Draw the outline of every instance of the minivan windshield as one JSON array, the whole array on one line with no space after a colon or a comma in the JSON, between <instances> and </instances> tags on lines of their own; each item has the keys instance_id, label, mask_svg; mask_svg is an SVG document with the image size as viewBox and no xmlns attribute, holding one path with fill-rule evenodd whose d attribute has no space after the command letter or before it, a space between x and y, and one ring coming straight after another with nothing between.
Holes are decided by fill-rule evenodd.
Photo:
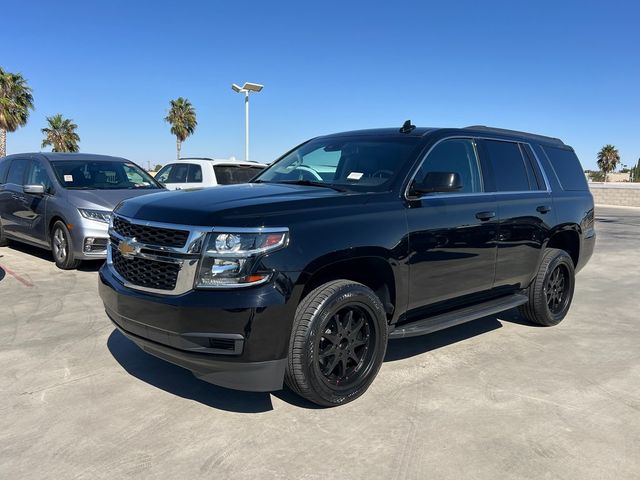
<instances>
[{"instance_id":1,"label":"minivan windshield","mask_svg":"<svg viewBox=\"0 0 640 480\"><path fill-rule=\"evenodd\" d=\"M63 187L67 189L85 189L106 190L129 189L158 189L162 188L150 175L133 163L122 161L96 161L79 159L75 160L55 161L51 163L57 178Z\"/></svg>"},{"instance_id":2,"label":"minivan windshield","mask_svg":"<svg viewBox=\"0 0 640 480\"><path fill-rule=\"evenodd\" d=\"M290 183L333 188L340 190L383 191L388 189L393 180L410 159L419 142L418 137L384 137L354 136L352 137L325 137L309 141L288 154L262 172L253 182L262 183Z\"/></svg>"}]
</instances>

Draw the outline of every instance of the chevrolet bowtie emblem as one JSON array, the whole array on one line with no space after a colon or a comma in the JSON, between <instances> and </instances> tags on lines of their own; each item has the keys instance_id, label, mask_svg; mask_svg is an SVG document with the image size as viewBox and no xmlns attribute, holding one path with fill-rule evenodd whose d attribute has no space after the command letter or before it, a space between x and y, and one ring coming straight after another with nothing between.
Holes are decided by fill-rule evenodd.
<instances>
[{"instance_id":1,"label":"chevrolet bowtie emblem","mask_svg":"<svg viewBox=\"0 0 640 480\"><path fill-rule=\"evenodd\" d=\"M135 246L128 242L123 240L118 245L118 250L121 255L125 257L130 257L137 253L137 250Z\"/></svg>"}]
</instances>

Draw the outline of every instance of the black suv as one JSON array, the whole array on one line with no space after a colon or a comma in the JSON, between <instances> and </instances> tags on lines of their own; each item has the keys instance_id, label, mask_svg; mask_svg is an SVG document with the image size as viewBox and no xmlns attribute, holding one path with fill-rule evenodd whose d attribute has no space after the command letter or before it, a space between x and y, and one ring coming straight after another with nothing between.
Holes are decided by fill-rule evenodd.
<instances>
[{"instance_id":1,"label":"black suv","mask_svg":"<svg viewBox=\"0 0 640 480\"><path fill-rule=\"evenodd\" d=\"M123 334L151 354L191 370L198 378L230 388L257 391L281 390L284 383L304 397L320 405L339 405L355 399L369 387L383 362L388 339L420 335L516 307L527 320L542 325L555 325L567 315L574 291L574 274L588 262L595 244L593 200L574 150L556 138L480 126L457 129L416 128L408 122L400 129L380 129L342 133L314 138L287 153L248 184L218 187L214 189L160 193L123 201L111 217L109 258L100 273L100 292L108 315Z\"/></svg>"}]
</instances>

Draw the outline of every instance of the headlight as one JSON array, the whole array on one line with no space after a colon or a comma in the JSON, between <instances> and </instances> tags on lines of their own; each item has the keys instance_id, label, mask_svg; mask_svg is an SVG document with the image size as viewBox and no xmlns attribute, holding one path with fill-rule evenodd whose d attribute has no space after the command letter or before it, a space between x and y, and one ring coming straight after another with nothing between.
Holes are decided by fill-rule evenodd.
<instances>
[{"instance_id":1,"label":"headlight","mask_svg":"<svg viewBox=\"0 0 640 480\"><path fill-rule=\"evenodd\" d=\"M83 209L78 209L82 217L92 220L104 223L109 223L111 217L112 211L99 210Z\"/></svg>"},{"instance_id":2,"label":"headlight","mask_svg":"<svg viewBox=\"0 0 640 480\"><path fill-rule=\"evenodd\" d=\"M248 286L260 284L269 280L272 272L254 272L255 260L260 255L285 247L288 241L288 229L258 229L248 232L215 232L208 235L200 264L199 272L196 282L196 287L205 288L224 288Z\"/></svg>"}]
</instances>

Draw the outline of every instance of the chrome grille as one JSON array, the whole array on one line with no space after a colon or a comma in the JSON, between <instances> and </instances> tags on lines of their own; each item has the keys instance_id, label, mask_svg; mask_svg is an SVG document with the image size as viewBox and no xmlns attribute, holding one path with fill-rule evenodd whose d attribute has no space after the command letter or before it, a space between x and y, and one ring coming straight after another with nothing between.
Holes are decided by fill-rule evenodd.
<instances>
[{"instance_id":1,"label":"chrome grille","mask_svg":"<svg viewBox=\"0 0 640 480\"><path fill-rule=\"evenodd\" d=\"M118 216L114 216L113 221L113 230L123 237L133 239L138 242L150 245L165 246L167 247L180 248L184 247L189 237L189 231L183 230L163 228L132 223Z\"/></svg>"},{"instance_id":2,"label":"chrome grille","mask_svg":"<svg viewBox=\"0 0 640 480\"><path fill-rule=\"evenodd\" d=\"M177 281L180 270L180 264L153 260L140 257L126 258L119 252L116 244L111 243L111 254L112 264L117 273L126 280L137 286L160 290L174 290L176 286Z\"/></svg>"}]
</instances>

